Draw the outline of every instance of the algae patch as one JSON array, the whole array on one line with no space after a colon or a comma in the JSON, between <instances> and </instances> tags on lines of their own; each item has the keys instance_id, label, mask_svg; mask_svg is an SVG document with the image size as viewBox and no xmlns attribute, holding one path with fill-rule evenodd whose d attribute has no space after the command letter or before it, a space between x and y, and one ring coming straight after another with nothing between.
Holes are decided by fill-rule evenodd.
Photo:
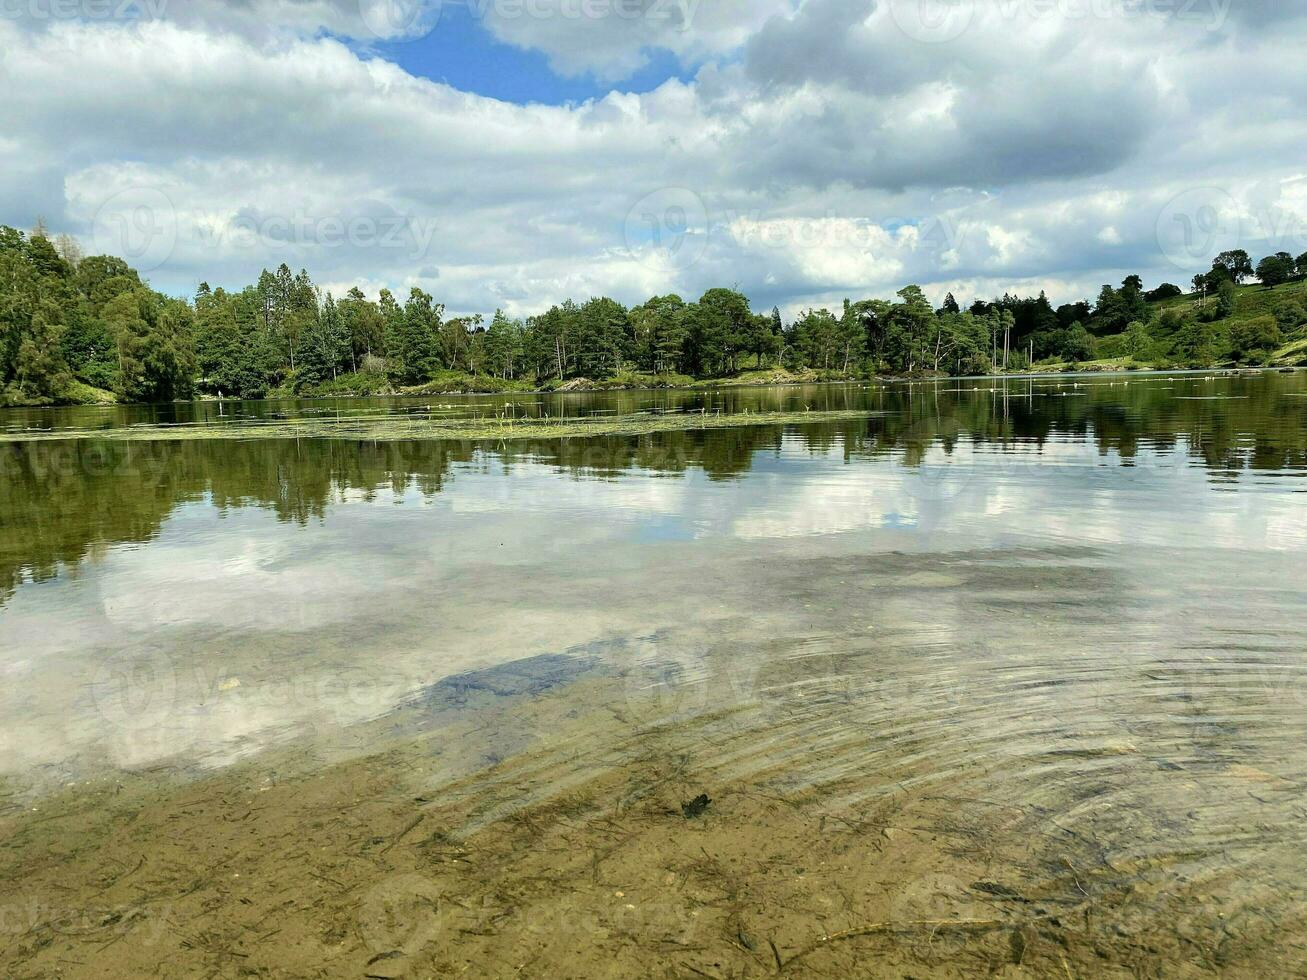
<instances>
[{"instance_id":1,"label":"algae patch","mask_svg":"<svg viewBox=\"0 0 1307 980\"><path fill-rule=\"evenodd\" d=\"M861 420L886 414L868 410L781 412L715 414L706 412L646 413L616 416L546 417L497 416L453 419L430 412L401 417L357 415L264 421L247 420L167 425L139 425L126 428L51 430L11 430L0 434L0 442L29 442L63 440L163 441L317 438L355 439L371 441L555 439L577 437L620 436L772 425L813 424Z\"/></svg>"}]
</instances>

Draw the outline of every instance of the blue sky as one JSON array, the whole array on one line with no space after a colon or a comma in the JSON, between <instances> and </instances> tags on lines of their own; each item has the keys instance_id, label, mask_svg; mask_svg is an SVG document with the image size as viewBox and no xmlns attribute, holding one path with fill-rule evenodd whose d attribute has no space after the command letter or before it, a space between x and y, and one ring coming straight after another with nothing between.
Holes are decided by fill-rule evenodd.
<instances>
[{"instance_id":1,"label":"blue sky","mask_svg":"<svg viewBox=\"0 0 1307 980\"><path fill-rule=\"evenodd\" d=\"M445 4L436 31L415 40L383 43L367 48L417 76L451 85L459 90L519 104L538 102L555 106L602 97L614 88L613 83L598 80L591 72L563 76L552 69L545 53L497 41L468 6ZM621 80L618 86L623 91L641 93L654 89L671 77L689 80L693 73L666 50L647 51L648 66Z\"/></svg>"}]
</instances>

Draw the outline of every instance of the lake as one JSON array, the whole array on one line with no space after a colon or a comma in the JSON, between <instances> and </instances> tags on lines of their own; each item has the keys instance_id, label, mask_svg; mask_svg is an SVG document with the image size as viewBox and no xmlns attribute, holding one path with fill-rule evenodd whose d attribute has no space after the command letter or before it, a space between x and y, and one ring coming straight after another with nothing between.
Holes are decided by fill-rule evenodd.
<instances>
[{"instance_id":1,"label":"lake","mask_svg":"<svg viewBox=\"0 0 1307 980\"><path fill-rule=\"evenodd\" d=\"M0 415L0 889L0 959L7 975L135 975L168 963L169 975L387 976L476 975L973 975L1290 975L1307 961L1307 372L1046 377L777 388L11 410ZM741 415L740 427L570 439L369 441L357 439L103 440L94 431L162 423L187 428L338 415L585 417L642 412ZM868 418L781 426L748 424L745 413L866 410ZM32 429L69 438L5 441Z\"/></svg>"}]
</instances>

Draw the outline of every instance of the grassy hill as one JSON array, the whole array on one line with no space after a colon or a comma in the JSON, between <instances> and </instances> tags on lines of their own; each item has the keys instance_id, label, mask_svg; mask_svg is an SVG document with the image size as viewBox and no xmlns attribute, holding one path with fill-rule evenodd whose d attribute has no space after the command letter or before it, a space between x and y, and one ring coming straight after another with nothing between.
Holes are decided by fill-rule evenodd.
<instances>
[{"instance_id":1,"label":"grassy hill","mask_svg":"<svg viewBox=\"0 0 1307 980\"><path fill-rule=\"evenodd\" d=\"M1247 285L1236 287L1236 312L1227 322L1231 322L1266 315L1273 315L1275 308L1286 299L1307 300L1307 280L1297 280L1269 289L1259 284ZM1151 305L1159 311L1170 308L1187 308L1197 313L1203 300L1196 292L1156 302ZM1208 304L1215 301L1210 294L1207 298Z\"/></svg>"},{"instance_id":2,"label":"grassy hill","mask_svg":"<svg viewBox=\"0 0 1307 980\"><path fill-rule=\"evenodd\" d=\"M1307 280L1299 280L1271 288L1256 284L1236 287L1234 314L1208 324L1212 338L1213 366L1234 365L1231 335L1239 326L1264 317L1273 317L1286 301L1297 301L1306 310L1295 326L1280 325L1285 342L1269 359L1270 366L1307 366L1307 299ZM1108 371L1189 366L1173 354L1175 335L1167 332L1167 322L1173 322L1174 314L1184 314L1200 320L1215 309L1216 296L1191 293L1150 303L1154 316L1148 330L1154 341L1148 354L1130 356L1124 333L1100 337L1095 344L1097 359L1071 364L1053 358L1039 363L1035 366L1042 370L1069 370Z\"/></svg>"},{"instance_id":3,"label":"grassy hill","mask_svg":"<svg viewBox=\"0 0 1307 980\"><path fill-rule=\"evenodd\" d=\"M1230 329L1236 325L1261 317L1274 316L1277 308L1287 300L1298 300L1307 308L1307 280L1298 280L1270 288L1257 284L1236 287L1236 305L1234 315L1213 324L1222 340L1228 337ZM1276 352L1271 361L1273 365L1307 365L1307 331L1302 324L1295 329L1285 332L1285 344ZM1179 308L1197 315L1202 311L1204 299L1196 294L1189 294L1152 304L1159 310ZM1215 298L1208 296L1205 303L1213 303Z\"/></svg>"}]
</instances>

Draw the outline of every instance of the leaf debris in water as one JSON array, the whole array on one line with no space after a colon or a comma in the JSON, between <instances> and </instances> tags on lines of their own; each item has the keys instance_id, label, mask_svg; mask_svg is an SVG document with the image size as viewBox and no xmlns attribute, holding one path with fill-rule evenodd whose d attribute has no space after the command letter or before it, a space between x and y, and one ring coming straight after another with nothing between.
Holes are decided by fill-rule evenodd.
<instances>
[{"instance_id":1,"label":"leaf debris in water","mask_svg":"<svg viewBox=\"0 0 1307 980\"><path fill-rule=\"evenodd\" d=\"M681 806L683 814L686 819L693 819L702 815L708 808L712 801L706 794L701 794L693 800L688 802L683 802Z\"/></svg>"}]
</instances>

